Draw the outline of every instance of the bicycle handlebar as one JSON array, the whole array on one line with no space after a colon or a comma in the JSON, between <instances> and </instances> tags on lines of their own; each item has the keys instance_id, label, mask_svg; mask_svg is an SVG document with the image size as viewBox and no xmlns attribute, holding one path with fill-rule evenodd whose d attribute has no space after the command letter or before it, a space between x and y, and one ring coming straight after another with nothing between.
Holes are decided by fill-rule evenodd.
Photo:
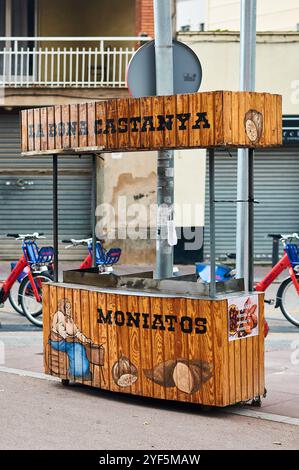
<instances>
[{"instance_id":1,"label":"bicycle handlebar","mask_svg":"<svg viewBox=\"0 0 299 470\"><path fill-rule=\"evenodd\" d=\"M37 232L32 233L34 234L27 234L9 233L5 236L10 238L14 238L17 240L21 240L32 239L37 240L35 239L45 238L44 234L43 232L39 233Z\"/></svg>"},{"instance_id":2,"label":"bicycle handlebar","mask_svg":"<svg viewBox=\"0 0 299 470\"><path fill-rule=\"evenodd\" d=\"M287 234L283 235L282 233L281 238L281 240L287 241L285 240L299 239L299 237L298 233L294 233L292 234Z\"/></svg>"},{"instance_id":3,"label":"bicycle handlebar","mask_svg":"<svg viewBox=\"0 0 299 470\"><path fill-rule=\"evenodd\" d=\"M65 247L67 249L77 246L81 245L85 246L89 245L92 241L92 238L88 238L84 239L65 239L60 241L63 243L67 243L71 244ZM98 241L103 244L104 242L104 240L97 239L97 241Z\"/></svg>"}]
</instances>

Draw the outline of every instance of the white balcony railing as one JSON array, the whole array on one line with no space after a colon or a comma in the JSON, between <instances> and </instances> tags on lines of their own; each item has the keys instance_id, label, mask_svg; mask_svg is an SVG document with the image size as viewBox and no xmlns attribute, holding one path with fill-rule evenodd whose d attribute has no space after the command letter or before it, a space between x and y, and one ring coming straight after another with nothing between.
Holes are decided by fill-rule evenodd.
<instances>
[{"instance_id":1,"label":"white balcony railing","mask_svg":"<svg viewBox=\"0 0 299 470\"><path fill-rule=\"evenodd\" d=\"M143 37L0 37L0 86L9 87L126 87L126 71L128 63L134 52L136 43L147 41L151 38Z\"/></svg>"}]
</instances>

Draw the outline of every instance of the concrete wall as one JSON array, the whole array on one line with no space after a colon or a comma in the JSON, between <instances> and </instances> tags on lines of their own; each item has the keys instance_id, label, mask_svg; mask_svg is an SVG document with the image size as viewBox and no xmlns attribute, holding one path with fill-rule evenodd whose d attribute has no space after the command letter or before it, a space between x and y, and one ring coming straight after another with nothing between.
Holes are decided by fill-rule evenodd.
<instances>
[{"instance_id":1,"label":"concrete wall","mask_svg":"<svg viewBox=\"0 0 299 470\"><path fill-rule=\"evenodd\" d=\"M299 20L299 4L298 0L257 0L257 31L296 31ZM240 28L240 0L207 0L207 17L205 22L207 30L211 31L216 30L223 30L238 31Z\"/></svg>"},{"instance_id":2,"label":"concrete wall","mask_svg":"<svg viewBox=\"0 0 299 470\"><path fill-rule=\"evenodd\" d=\"M150 206L156 204L156 152L137 152L133 153L111 154L102 154L103 160L98 159L98 204L112 204L116 214L116 222L124 219L124 201L125 201L128 215L125 227L136 222L135 209L140 210L141 205L144 209L144 215L139 218L141 222L138 230L147 235L147 239L133 239L128 232L125 240L118 237L111 244L120 246L123 250L122 263L153 264L155 260L155 240L149 237ZM175 152L175 205L190 204L190 210L178 211L175 220L177 227L204 226L205 151L193 150ZM135 203L139 207L133 206Z\"/></svg>"},{"instance_id":3,"label":"concrete wall","mask_svg":"<svg viewBox=\"0 0 299 470\"><path fill-rule=\"evenodd\" d=\"M259 33L257 37L256 91L283 94L283 114L299 114L299 73L298 62L294 59L299 56L299 33ZM234 90L239 90L239 33L180 33L178 38L189 45L196 53L200 59L203 70L203 78L201 91L221 89Z\"/></svg>"}]
</instances>

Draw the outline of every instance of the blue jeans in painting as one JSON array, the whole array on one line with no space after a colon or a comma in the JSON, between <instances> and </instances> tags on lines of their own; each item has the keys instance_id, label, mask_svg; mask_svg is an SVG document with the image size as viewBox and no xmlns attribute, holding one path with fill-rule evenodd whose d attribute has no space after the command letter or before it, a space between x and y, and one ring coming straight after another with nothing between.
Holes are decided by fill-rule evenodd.
<instances>
[{"instance_id":1,"label":"blue jeans in painting","mask_svg":"<svg viewBox=\"0 0 299 470\"><path fill-rule=\"evenodd\" d=\"M85 346L80 343L76 342L67 342L63 340L59 341L54 341L48 340L51 347L60 352L64 352L67 354L69 362L69 367L68 371L71 376L81 378L90 378L90 366L89 362L87 358Z\"/></svg>"}]
</instances>

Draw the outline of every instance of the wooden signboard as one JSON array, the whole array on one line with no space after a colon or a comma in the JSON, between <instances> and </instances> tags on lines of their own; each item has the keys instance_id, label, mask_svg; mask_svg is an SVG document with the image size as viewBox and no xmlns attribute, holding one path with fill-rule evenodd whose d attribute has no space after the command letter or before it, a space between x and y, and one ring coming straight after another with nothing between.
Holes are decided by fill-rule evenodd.
<instances>
[{"instance_id":1,"label":"wooden signboard","mask_svg":"<svg viewBox=\"0 0 299 470\"><path fill-rule=\"evenodd\" d=\"M98 151L109 152L187 148L232 147L244 147L261 148L282 145L282 107L281 96L267 93L217 91L211 92L169 96L119 99L83 104L61 105L44 108L29 109L21 112L22 155L35 155L61 153L93 153Z\"/></svg>"},{"instance_id":2,"label":"wooden signboard","mask_svg":"<svg viewBox=\"0 0 299 470\"><path fill-rule=\"evenodd\" d=\"M43 284L44 344L44 360L46 373L65 379L112 391L170 400L175 400L207 405L224 406L253 398L264 394L264 327L263 294L246 294L232 295L227 299L200 299L131 293L76 286L68 284Z\"/></svg>"}]
</instances>

